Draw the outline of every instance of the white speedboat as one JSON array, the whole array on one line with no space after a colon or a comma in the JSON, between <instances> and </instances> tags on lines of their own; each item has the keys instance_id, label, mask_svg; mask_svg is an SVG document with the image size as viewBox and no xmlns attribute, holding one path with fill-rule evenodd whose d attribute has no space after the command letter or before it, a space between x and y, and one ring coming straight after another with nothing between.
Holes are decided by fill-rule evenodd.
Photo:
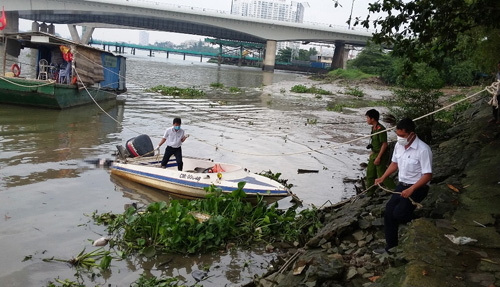
<instances>
[{"instance_id":1,"label":"white speedboat","mask_svg":"<svg viewBox=\"0 0 500 287\"><path fill-rule=\"evenodd\" d=\"M253 202L257 200L257 195L261 195L268 204L292 195L287 188L278 182L266 177L252 173L248 170L237 165L215 162L209 160L183 156L183 171L178 171L176 162L173 156L165 169L160 166L161 159L151 155L153 150L152 144L147 143L150 138L144 135L138 137L139 141L134 142L134 138L128 141L126 147L130 152L125 151L123 147L119 146L119 155L116 161L110 167L111 173L138 183L166 191L177 197L190 199L205 198L207 193L204 188L213 185L222 189L222 193L230 193L238 188L238 182L245 182L244 191L247 195L246 200ZM131 153L135 157L129 157Z\"/></svg>"}]
</instances>

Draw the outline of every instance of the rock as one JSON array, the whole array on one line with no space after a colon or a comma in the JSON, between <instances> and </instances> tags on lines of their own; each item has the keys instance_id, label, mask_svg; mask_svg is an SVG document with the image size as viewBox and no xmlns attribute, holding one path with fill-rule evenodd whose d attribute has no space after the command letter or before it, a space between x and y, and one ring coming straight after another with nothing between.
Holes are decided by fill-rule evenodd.
<instances>
[{"instance_id":1,"label":"rock","mask_svg":"<svg viewBox=\"0 0 500 287\"><path fill-rule=\"evenodd\" d=\"M358 222L358 226L362 229L364 230L369 228L372 225L371 222L362 218Z\"/></svg>"},{"instance_id":2,"label":"rock","mask_svg":"<svg viewBox=\"0 0 500 287\"><path fill-rule=\"evenodd\" d=\"M358 247L364 247L366 245L366 241L360 240L362 241L358 241Z\"/></svg>"},{"instance_id":3,"label":"rock","mask_svg":"<svg viewBox=\"0 0 500 287\"><path fill-rule=\"evenodd\" d=\"M467 280L472 282L481 284L483 286L488 286L494 284L495 280L496 282L494 274L488 273L467 273L466 276Z\"/></svg>"},{"instance_id":4,"label":"rock","mask_svg":"<svg viewBox=\"0 0 500 287\"><path fill-rule=\"evenodd\" d=\"M360 230L357 231L353 233L352 234L352 235L356 241L359 241L365 238L366 237L366 233L364 231Z\"/></svg>"},{"instance_id":5,"label":"rock","mask_svg":"<svg viewBox=\"0 0 500 287\"><path fill-rule=\"evenodd\" d=\"M376 218L372 223L373 226L378 227L383 226L384 224L384 219L382 218Z\"/></svg>"},{"instance_id":6,"label":"rock","mask_svg":"<svg viewBox=\"0 0 500 287\"><path fill-rule=\"evenodd\" d=\"M350 280L358 274L356 268L352 266L351 267L350 266L346 275L346 279L344 280L348 281Z\"/></svg>"},{"instance_id":7,"label":"rock","mask_svg":"<svg viewBox=\"0 0 500 287\"><path fill-rule=\"evenodd\" d=\"M483 260L480 261L478 268L479 271L488 272L500 272L500 258L494 258L490 260L493 262L490 262Z\"/></svg>"},{"instance_id":8,"label":"rock","mask_svg":"<svg viewBox=\"0 0 500 287\"><path fill-rule=\"evenodd\" d=\"M357 268L357 270L356 270L358 274L362 275L362 276L367 273L367 272L366 268L362 267L361 268Z\"/></svg>"}]
</instances>

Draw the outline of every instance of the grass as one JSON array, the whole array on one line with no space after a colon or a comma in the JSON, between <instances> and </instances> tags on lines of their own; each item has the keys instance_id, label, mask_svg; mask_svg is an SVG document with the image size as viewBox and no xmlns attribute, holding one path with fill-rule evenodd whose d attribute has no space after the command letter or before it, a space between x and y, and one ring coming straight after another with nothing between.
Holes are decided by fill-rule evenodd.
<instances>
[{"instance_id":1,"label":"grass","mask_svg":"<svg viewBox=\"0 0 500 287\"><path fill-rule=\"evenodd\" d=\"M230 87L229 90L231 93L238 93L242 91L239 87Z\"/></svg>"},{"instance_id":2,"label":"grass","mask_svg":"<svg viewBox=\"0 0 500 287\"><path fill-rule=\"evenodd\" d=\"M367 74L359 70L355 69L350 69L346 70L342 69L335 69L337 70L330 71L327 75L328 78L333 79L345 79L350 80L361 79L365 79L377 77L377 75L375 75Z\"/></svg>"},{"instance_id":3,"label":"grass","mask_svg":"<svg viewBox=\"0 0 500 287\"><path fill-rule=\"evenodd\" d=\"M364 97L365 93L360 89L358 87L350 88L352 87L347 87L344 92L344 94L349 95L351 95L357 97Z\"/></svg>"},{"instance_id":4,"label":"grass","mask_svg":"<svg viewBox=\"0 0 500 287\"><path fill-rule=\"evenodd\" d=\"M210 87L215 88L221 89L224 88L224 84L223 84L219 82L214 82L210 84Z\"/></svg>"},{"instance_id":5,"label":"grass","mask_svg":"<svg viewBox=\"0 0 500 287\"><path fill-rule=\"evenodd\" d=\"M332 92L319 88L314 87L316 86L312 86L309 88L304 85L296 85L292 87L290 91L292 92L299 93L308 93L320 95L331 95L332 93Z\"/></svg>"}]
</instances>

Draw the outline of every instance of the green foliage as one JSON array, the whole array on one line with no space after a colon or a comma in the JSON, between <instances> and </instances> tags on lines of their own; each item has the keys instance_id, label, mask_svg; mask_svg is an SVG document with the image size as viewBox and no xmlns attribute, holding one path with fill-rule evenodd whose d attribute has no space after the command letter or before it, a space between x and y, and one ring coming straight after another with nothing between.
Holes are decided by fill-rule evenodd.
<instances>
[{"instance_id":1,"label":"green foliage","mask_svg":"<svg viewBox=\"0 0 500 287\"><path fill-rule=\"evenodd\" d=\"M431 112L438 108L439 108L439 98L443 95L442 92L435 90L420 90L408 89L398 89L394 91L395 101L396 106L390 107L390 111L395 117L397 122L403 118L408 118L415 119ZM416 132L421 139L428 143L432 143L432 134L433 126L435 123L434 117L432 115L416 121Z\"/></svg>"},{"instance_id":2,"label":"green foliage","mask_svg":"<svg viewBox=\"0 0 500 287\"><path fill-rule=\"evenodd\" d=\"M309 117L306 121L306 123L310 125L314 125L317 124L317 119L309 119Z\"/></svg>"},{"instance_id":3,"label":"green foliage","mask_svg":"<svg viewBox=\"0 0 500 287\"><path fill-rule=\"evenodd\" d=\"M387 67L391 65L392 60L390 56L386 53L385 53L380 45L371 44L367 46L357 55L355 59L348 61L347 64L348 69L356 69L362 71L363 73L375 75L380 75Z\"/></svg>"},{"instance_id":4,"label":"green foliage","mask_svg":"<svg viewBox=\"0 0 500 287\"><path fill-rule=\"evenodd\" d=\"M333 79L345 79L349 80L364 79L373 78L377 76L375 75L367 74L357 69L350 69L346 70L342 69L335 69L337 70L330 71L327 75L328 78Z\"/></svg>"},{"instance_id":5,"label":"green foliage","mask_svg":"<svg viewBox=\"0 0 500 287\"><path fill-rule=\"evenodd\" d=\"M290 91L292 92L299 93L309 93L321 95L329 95L333 94L331 92L320 88L315 88L317 87L313 86L309 88L304 85L300 85L300 84L292 87Z\"/></svg>"},{"instance_id":6,"label":"green foliage","mask_svg":"<svg viewBox=\"0 0 500 287\"><path fill-rule=\"evenodd\" d=\"M260 240L272 241L284 238L288 240L299 240L299 234L296 230L299 225L307 227L318 223L310 221L305 225L302 213L297 214L294 207L285 211L277 209L277 203L268 206L260 197L255 205L242 200L247 196L243 190L244 182L240 182L237 189L229 194L223 194L221 189L214 186L206 188L208 193L205 200L173 200L168 203L162 202L151 203L143 212L138 212L135 208L131 207L121 214L111 218L108 214L92 215L95 221L109 224L108 232L113 233L116 238L115 242L126 253L137 251L145 255L149 254L155 256L153 250L164 252L170 252L190 254L223 248L230 241L242 245L247 245ZM106 222L101 217L111 220Z\"/></svg>"},{"instance_id":7,"label":"green foliage","mask_svg":"<svg viewBox=\"0 0 500 287\"><path fill-rule=\"evenodd\" d=\"M230 87L229 90L231 93L238 93L242 91L239 87Z\"/></svg>"},{"instance_id":8,"label":"green foliage","mask_svg":"<svg viewBox=\"0 0 500 287\"><path fill-rule=\"evenodd\" d=\"M423 62L440 69L446 57L450 57L456 60L461 61L473 57L476 64L481 68L480 63L495 63L498 59L500 23L497 16L500 12L500 2L495 0L477 0L473 1L457 0L449 1L379 1L369 4L369 14L365 20L356 18L355 25L361 24L366 28L373 27L377 29L372 39L376 43L392 46L395 56L407 58L409 61L405 63L405 72L412 68L410 63ZM372 21L369 17L380 13L387 15L383 17L377 17Z\"/></svg>"},{"instance_id":9,"label":"green foliage","mask_svg":"<svg viewBox=\"0 0 500 287\"><path fill-rule=\"evenodd\" d=\"M437 69L431 67L424 63L417 63L413 65L413 71L409 75L401 77L399 84L407 88L422 89L438 89L444 87L444 82L441 77Z\"/></svg>"},{"instance_id":10,"label":"green foliage","mask_svg":"<svg viewBox=\"0 0 500 287\"><path fill-rule=\"evenodd\" d=\"M47 287L85 287L85 285L77 282L75 281L71 281L68 279L63 280L56 278L54 282L49 281ZM56 285L56 284L60 284L61 285Z\"/></svg>"},{"instance_id":11,"label":"green foliage","mask_svg":"<svg viewBox=\"0 0 500 287\"><path fill-rule=\"evenodd\" d=\"M219 82L212 82L210 85L210 87L220 89L224 88L224 84Z\"/></svg>"},{"instance_id":12,"label":"green foliage","mask_svg":"<svg viewBox=\"0 0 500 287\"><path fill-rule=\"evenodd\" d=\"M474 72L476 71L475 65L470 61L465 61L457 64L453 64L449 66L447 70L446 81L448 84L462 86L473 86L475 78Z\"/></svg>"},{"instance_id":13,"label":"green foliage","mask_svg":"<svg viewBox=\"0 0 500 287\"><path fill-rule=\"evenodd\" d=\"M145 274L141 274L141 276L134 282L129 286L134 287L187 287L188 285L176 278L170 277L160 277L162 278L153 277L147 278ZM193 286L202 286L197 284Z\"/></svg>"},{"instance_id":14,"label":"green foliage","mask_svg":"<svg viewBox=\"0 0 500 287\"><path fill-rule=\"evenodd\" d=\"M386 82L392 84L396 84L406 88L423 89L437 89L444 86L444 81L437 69L431 67L424 63L408 63L408 59L395 59L392 63L381 75L382 79ZM406 64L411 66L410 72L405 72L405 66Z\"/></svg>"},{"instance_id":15,"label":"green foliage","mask_svg":"<svg viewBox=\"0 0 500 287\"><path fill-rule=\"evenodd\" d=\"M470 102L465 100L457 104L446 110L441 111L436 114L436 120L442 124L441 128L446 129L450 127L459 121L465 111L469 109L471 106ZM457 95L450 98L448 102L456 102L460 100L465 98L465 95Z\"/></svg>"},{"instance_id":16,"label":"green foliage","mask_svg":"<svg viewBox=\"0 0 500 287\"><path fill-rule=\"evenodd\" d=\"M284 48L286 49L280 49L277 54L276 57L276 61L279 62L290 62L292 58L292 49L288 47Z\"/></svg>"},{"instance_id":17,"label":"green foliage","mask_svg":"<svg viewBox=\"0 0 500 287\"><path fill-rule=\"evenodd\" d=\"M347 87L344 92L344 94L349 95L351 95L357 97L364 97L364 95L365 95L363 91L357 87L351 88L353 87Z\"/></svg>"},{"instance_id":18,"label":"green foliage","mask_svg":"<svg viewBox=\"0 0 500 287\"><path fill-rule=\"evenodd\" d=\"M183 98L200 98L205 96L205 92L201 90L199 90L192 88L179 88L175 86L168 86L160 85L147 89L146 92L158 92L162 94L162 95L166 95Z\"/></svg>"},{"instance_id":19,"label":"green foliage","mask_svg":"<svg viewBox=\"0 0 500 287\"><path fill-rule=\"evenodd\" d=\"M345 104L341 104L335 103L333 107L329 106L326 107L327 111L332 111L341 113L342 111L343 113L343 108L347 106Z\"/></svg>"}]
</instances>

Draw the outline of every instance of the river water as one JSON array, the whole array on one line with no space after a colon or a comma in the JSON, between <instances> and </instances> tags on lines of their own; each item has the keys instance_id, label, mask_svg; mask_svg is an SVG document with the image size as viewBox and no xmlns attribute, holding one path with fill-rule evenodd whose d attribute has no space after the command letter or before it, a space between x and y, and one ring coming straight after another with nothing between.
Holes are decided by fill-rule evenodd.
<instances>
[{"instance_id":1,"label":"river water","mask_svg":"<svg viewBox=\"0 0 500 287\"><path fill-rule=\"evenodd\" d=\"M74 270L64 263L48 263L41 260L52 257L66 259L76 256L82 249L93 250L90 242L105 234L104 228L95 225L89 216L93 211L123 213L124 205L136 202L143 204L153 201L169 199L165 193L110 176L109 170L84 162L95 159L111 159L116 146L139 134L149 134L156 145L174 117L182 117L185 132L191 135L182 146L184 155L213 159L218 161L239 164L255 172L266 170L279 172L295 186L291 190L304 201L304 207L335 203L353 194L353 185L346 180L362 177L358 164L367 159L366 142L344 146L335 145L368 132L362 111L346 111L342 114L326 110L326 105L336 98L288 93L290 86L308 81L305 75L277 71L273 74L262 72L258 69L200 63L199 58L171 59L134 56L127 60L127 93L121 95L124 101L104 103L102 107L113 119L93 105L60 111L0 104L0 238L0 286L46 286L48 281L57 278L74 280ZM152 261L134 257L123 261L113 260L111 271L92 281L86 277L87 286L102 285L127 286L143 273L179 277L192 284L194 280L190 273L208 266L210 278L203 282L203 286L230 286L248 281L256 274L262 274L275 255L258 249L251 250L234 250L196 256L172 256ZM161 84L170 86L193 87L205 90L208 96L201 99L183 99L143 92L145 88ZM209 83L220 82L226 87L240 87L244 92L232 93L225 89L211 89ZM318 170L318 173L297 174L298 168ZM284 208L290 206L289 198L278 202ZM26 256L32 256L30 260L22 261Z\"/></svg>"}]
</instances>

